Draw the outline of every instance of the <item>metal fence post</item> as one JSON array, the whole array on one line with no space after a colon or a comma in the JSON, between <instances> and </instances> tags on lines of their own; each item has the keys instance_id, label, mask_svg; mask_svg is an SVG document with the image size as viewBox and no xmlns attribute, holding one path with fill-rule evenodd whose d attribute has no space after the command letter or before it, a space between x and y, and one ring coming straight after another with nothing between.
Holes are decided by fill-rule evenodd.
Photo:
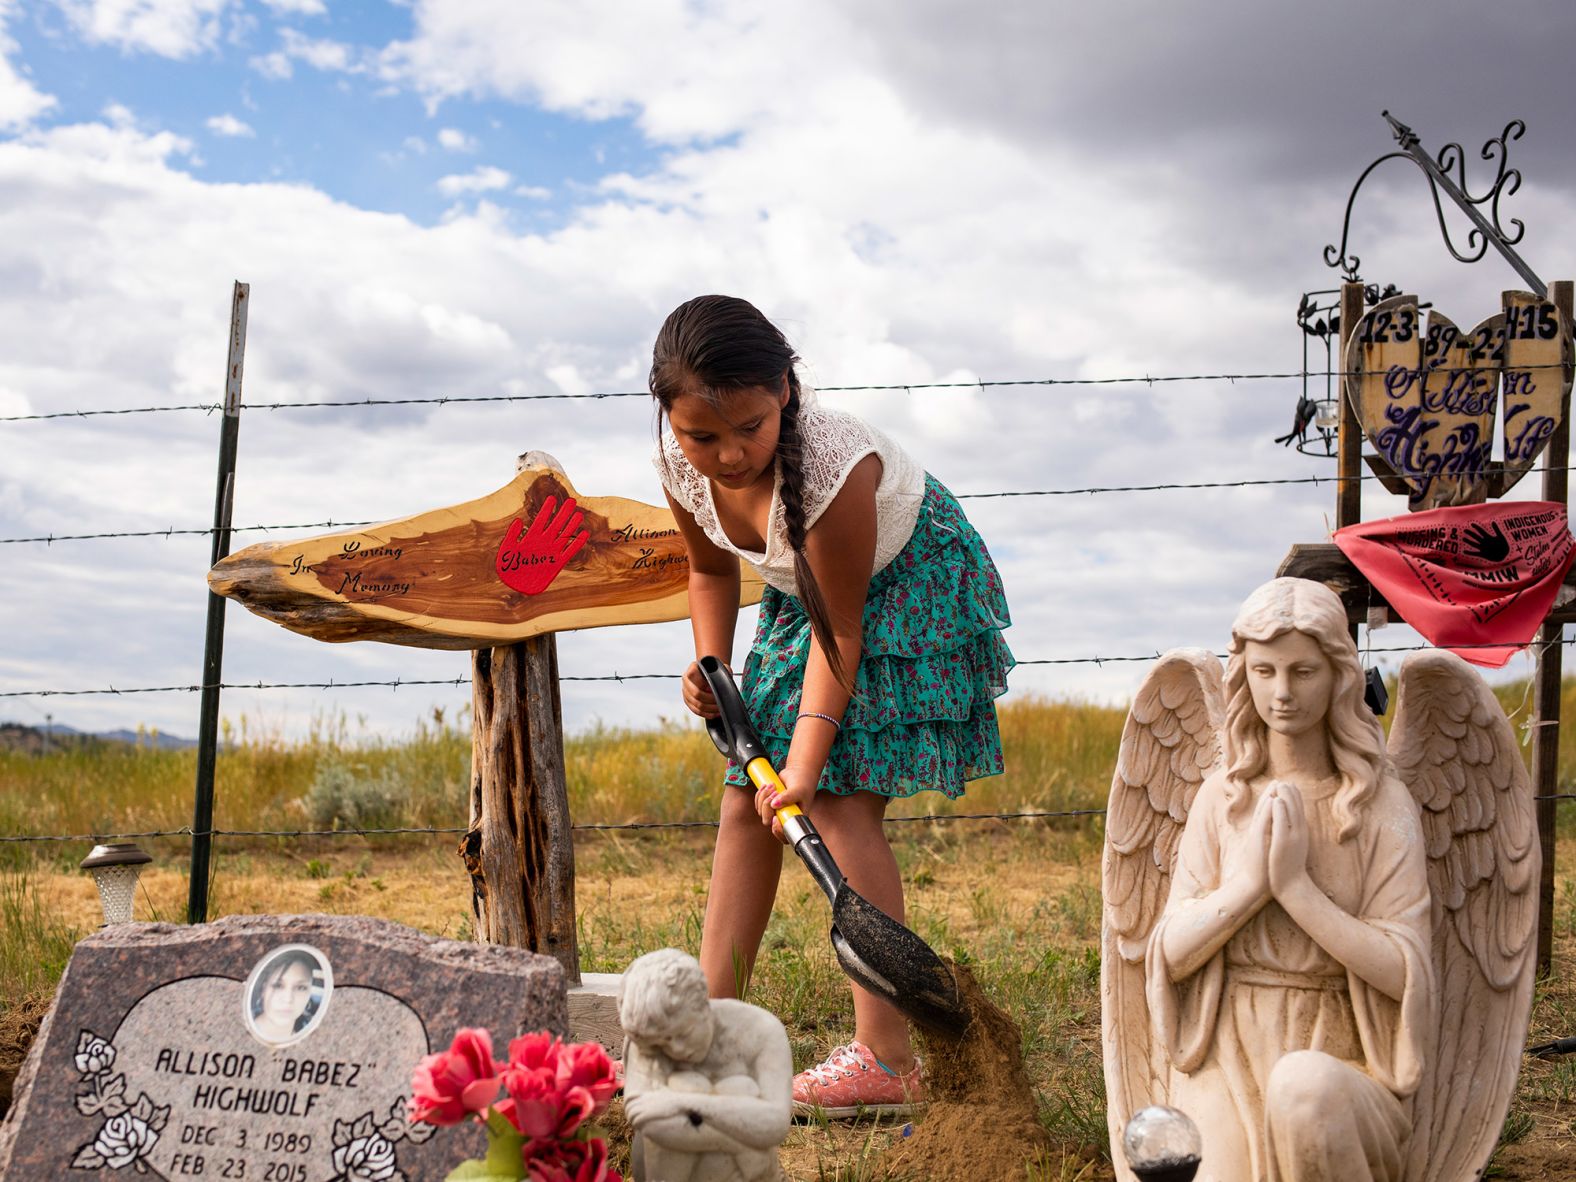
<instances>
[{"instance_id":1,"label":"metal fence post","mask_svg":"<svg viewBox=\"0 0 1576 1182\"><path fill-rule=\"evenodd\" d=\"M193 818L188 910L188 923L206 922L212 839L214 785L223 643L225 599L210 590L208 594L205 648L202 680L198 759ZM229 554L249 291L249 285L236 281L233 290L224 406L222 418L210 569Z\"/></svg>"}]
</instances>

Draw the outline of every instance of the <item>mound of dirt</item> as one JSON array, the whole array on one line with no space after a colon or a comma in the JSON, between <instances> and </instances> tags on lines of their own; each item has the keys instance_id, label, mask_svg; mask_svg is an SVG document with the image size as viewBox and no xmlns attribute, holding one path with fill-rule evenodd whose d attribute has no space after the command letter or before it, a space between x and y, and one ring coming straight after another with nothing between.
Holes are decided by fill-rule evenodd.
<instances>
[{"instance_id":1,"label":"mound of dirt","mask_svg":"<svg viewBox=\"0 0 1576 1182\"><path fill-rule=\"evenodd\" d=\"M52 992L39 991L28 995L0 1010L0 1119L4 1116L11 1106L14 1080L18 1074L52 1000Z\"/></svg>"},{"instance_id":2,"label":"mound of dirt","mask_svg":"<svg viewBox=\"0 0 1576 1182\"><path fill-rule=\"evenodd\" d=\"M985 1178L1008 1181L1025 1178L1028 1164L1048 1148L1048 1139L1039 1121L1034 1094L1021 1056L1021 1033L1013 1020L989 1000L966 967L952 965L962 998L973 1016L962 1037L955 1039L925 1031L926 1084L930 1101L910 1135L894 1143L882 1161L888 1175L922 1178L930 1182L973 1182Z\"/></svg>"}]
</instances>

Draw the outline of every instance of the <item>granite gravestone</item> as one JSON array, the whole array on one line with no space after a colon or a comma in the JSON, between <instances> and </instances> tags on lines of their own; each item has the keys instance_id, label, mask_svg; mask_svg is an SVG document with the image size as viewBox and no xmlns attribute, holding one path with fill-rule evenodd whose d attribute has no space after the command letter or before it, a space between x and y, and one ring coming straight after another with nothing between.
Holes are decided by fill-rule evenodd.
<instances>
[{"instance_id":1,"label":"granite gravestone","mask_svg":"<svg viewBox=\"0 0 1576 1182\"><path fill-rule=\"evenodd\" d=\"M320 916L237 916L206 925L128 924L104 929L79 943L18 1079L14 1105L0 1129L0 1179L148 1177L249 1182L390 1182L440 1179L461 1159L480 1152L480 1135L457 1129L430 1143L436 1128L406 1118L412 1070L422 1056L446 1047L460 1026L485 1026L503 1037L534 1030L566 1033L566 983L558 961L518 949L441 940L382 920Z\"/></svg>"}]
</instances>

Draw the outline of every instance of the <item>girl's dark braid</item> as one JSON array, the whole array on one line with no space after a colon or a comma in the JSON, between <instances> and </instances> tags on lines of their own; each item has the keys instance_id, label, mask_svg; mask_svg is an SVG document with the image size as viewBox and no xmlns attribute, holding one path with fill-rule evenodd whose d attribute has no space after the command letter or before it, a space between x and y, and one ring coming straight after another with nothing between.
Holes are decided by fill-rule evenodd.
<instances>
[{"instance_id":1,"label":"girl's dark braid","mask_svg":"<svg viewBox=\"0 0 1576 1182\"><path fill-rule=\"evenodd\" d=\"M819 642L833 674L845 688L852 689L851 679L847 676L831 623L830 613L805 553L807 528L803 497L803 450L799 427L801 391L797 376L790 365L786 376L790 396L781 413L777 457L781 477L780 494L788 540L794 555L795 581L814 635Z\"/></svg>"}]
</instances>

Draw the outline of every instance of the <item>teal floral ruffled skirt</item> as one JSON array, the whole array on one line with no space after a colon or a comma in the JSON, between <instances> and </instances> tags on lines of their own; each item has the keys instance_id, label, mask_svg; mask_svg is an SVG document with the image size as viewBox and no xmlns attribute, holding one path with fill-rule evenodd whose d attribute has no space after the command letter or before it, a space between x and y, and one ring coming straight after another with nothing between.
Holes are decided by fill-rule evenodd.
<instances>
[{"instance_id":1,"label":"teal floral ruffled skirt","mask_svg":"<svg viewBox=\"0 0 1576 1182\"><path fill-rule=\"evenodd\" d=\"M929 475L912 538L903 550L871 579L863 616L863 647L853 694L817 789L843 795L861 789L896 797L934 789L953 799L963 794L965 781L1002 773L1003 761L994 699L1004 693L1014 659L1001 631L1011 623L1000 577L982 541L951 492ZM784 763L798 714L811 640L810 623L799 599L768 586L762 599L756 633L745 665L742 692L752 720L777 767ZM725 783L741 788L748 784L740 768L730 764Z\"/></svg>"}]
</instances>

